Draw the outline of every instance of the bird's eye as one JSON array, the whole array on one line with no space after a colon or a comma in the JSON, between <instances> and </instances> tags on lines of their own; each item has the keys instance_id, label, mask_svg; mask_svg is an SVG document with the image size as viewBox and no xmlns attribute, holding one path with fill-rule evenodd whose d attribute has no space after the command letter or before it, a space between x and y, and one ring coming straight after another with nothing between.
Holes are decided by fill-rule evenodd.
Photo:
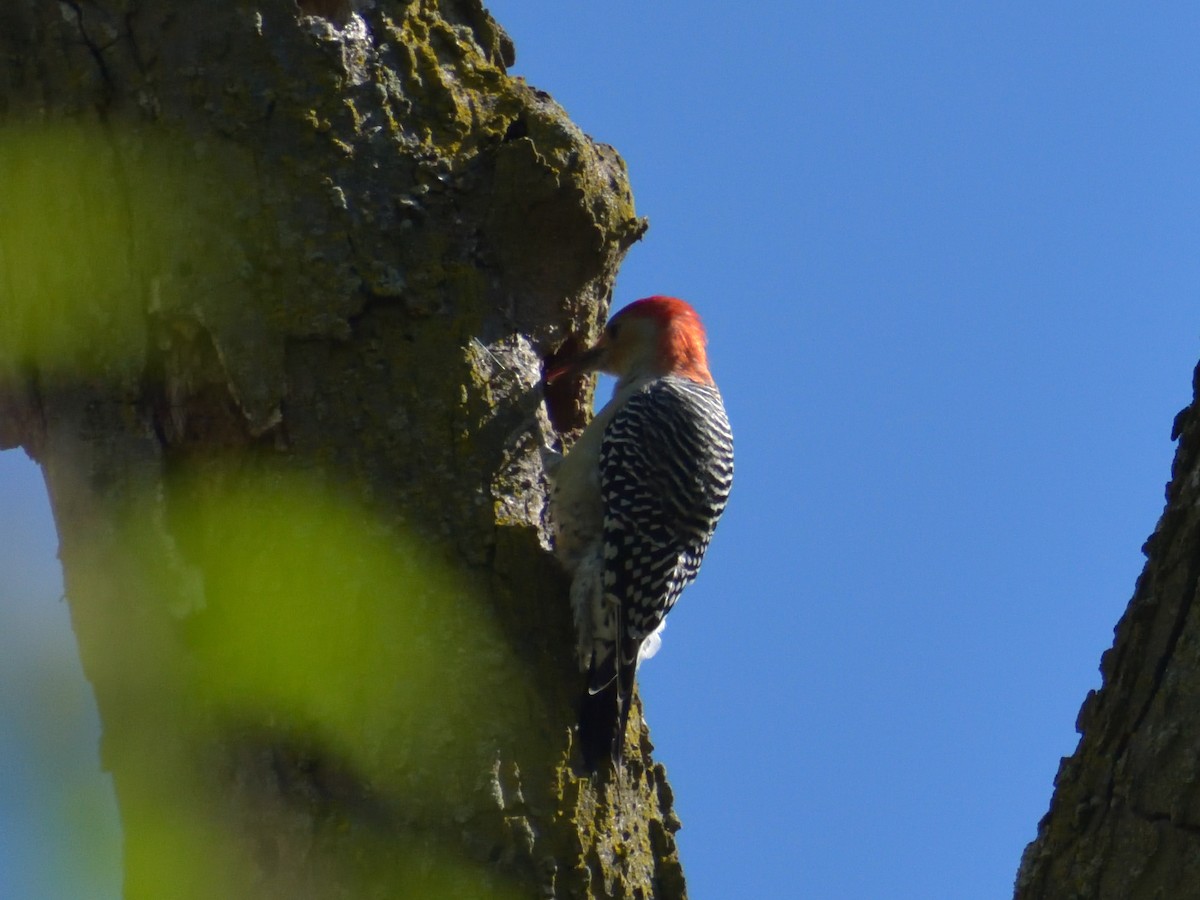
<instances>
[{"instance_id":1,"label":"bird's eye","mask_svg":"<svg viewBox=\"0 0 1200 900\"><path fill-rule=\"evenodd\" d=\"M610 340L617 340L620 322L614 321L607 324L606 331Z\"/></svg>"}]
</instances>

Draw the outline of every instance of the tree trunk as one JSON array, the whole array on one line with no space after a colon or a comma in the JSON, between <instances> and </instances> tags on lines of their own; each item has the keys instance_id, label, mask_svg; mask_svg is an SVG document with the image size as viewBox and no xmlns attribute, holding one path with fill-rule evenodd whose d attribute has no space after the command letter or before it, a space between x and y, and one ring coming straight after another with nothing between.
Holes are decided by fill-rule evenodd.
<instances>
[{"instance_id":1,"label":"tree trunk","mask_svg":"<svg viewBox=\"0 0 1200 900\"><path fill-rule=\"evenodd\" d=\"M1144 549L1148 558L1132 599L1116 629L1114 645L1102 658L1103 687L1086 698L1077 721L1082 739L1074 755L1062 761L1051 806L1023 857L1016 888L1017 900L1143 900L1200 896L1200 761L1195 740L1200 733L1200 607L1196 603L1200 571L1200 367L1194 378L1195 400L1176 419L1172 436L1180 439L1167 492L1167 507Z\"/></svg>"},{"instance_id":2,"label":"tree trunk","mask_svg":"<svg viewBox=\"0 0 1200 900\"><path fill-rule=\"evenodd\" d=\"M126 897L684 897L669 789L643 729L622 774L593 778L582 771L572 731L582 678L573 659L565 579L548 552L540 446L585 421L588 397L541 397L542 358L562 344L591 338L604 318L617 265L641 232L621 159L580 132L548 96L507 75L513 47L477 0L4 0L0 19L0 447L23 446L44 468L78 645L102 717L102 763L112 772L124 830Z\"/></svg>"}]
</instances>

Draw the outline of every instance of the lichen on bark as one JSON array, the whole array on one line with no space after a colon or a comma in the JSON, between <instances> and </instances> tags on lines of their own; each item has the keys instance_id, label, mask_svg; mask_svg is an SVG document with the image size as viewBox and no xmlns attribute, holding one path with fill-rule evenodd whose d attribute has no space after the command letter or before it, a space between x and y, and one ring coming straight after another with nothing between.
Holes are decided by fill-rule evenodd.
<instances>
[{"instance_id":1,"label":"lichen on bark","mask_svg":"<svg viewBox=\"0 0 1200 900\"><path fill-rule=\"evenodd\" d=\"M624 776L595 780L577 770L571 735L576 673L563 577L548 553L539 445L554 439L538 387L543 356L598 329L621 257L642 232L619 155L587 137L548 96L507 73L513 45L478 2L221 2L205 0L13 0L0 11L0 274L0 446L24 446L46 472L79 648L102 715L105 765L113 772L125 831L127 896L422 896L684 897L671 795L645 735ZM570 398L576 421L588 398Z\"/></svg>"}]
</instances>

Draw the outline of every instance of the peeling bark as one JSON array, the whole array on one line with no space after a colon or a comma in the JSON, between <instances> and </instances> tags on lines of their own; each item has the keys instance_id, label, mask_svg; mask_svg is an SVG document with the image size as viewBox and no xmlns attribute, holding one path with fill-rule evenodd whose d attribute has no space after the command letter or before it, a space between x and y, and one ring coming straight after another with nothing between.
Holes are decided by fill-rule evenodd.
<instances>
[{"instance_id":1,"label":"peeling bark","mask_svg":"<svg viewBox=\"0 0 1200 900\"><path fill-rule=\"evenodd\" d=\"M646 226L636 216L622 160L583 134L548 96L507 74L513 45L476 0L367 1L8 0L0 11L0 316L0 447L22 446L42 465L51 499L76 637L102 718L104 764L113 774L125 837L128 898L402 896L685 897L670 790L644 731L623 777L595 781L581 771L571 732L578 688L564 578L548 552L539 446L556 438L538 388L543 358L567 341L593 336L604 319L618 263ZM550 405L560 428L582 424L588 397L556 396Z\"/></svg>"}]
</instances>

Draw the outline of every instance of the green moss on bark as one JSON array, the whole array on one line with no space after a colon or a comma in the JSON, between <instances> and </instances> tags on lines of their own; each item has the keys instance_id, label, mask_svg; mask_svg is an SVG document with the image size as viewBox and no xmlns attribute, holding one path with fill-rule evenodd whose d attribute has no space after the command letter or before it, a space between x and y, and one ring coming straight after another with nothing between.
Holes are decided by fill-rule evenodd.
<instances>
[{"instance_id":1,"label":"green moss on bark","mask_svg":"<svg viewBox=\"0 0 1200 900\"><path fill-rule=\"evenodd\" d=\"M452 859L459 853L500 893L513 883L550 897L682 897L670 796L643 740L621 781L594 781L575 769L571 732L577 688L564 577L548 551L539 446L552 440L539 389L541 358L572 335L588 335L603 321L618 263L641 231L621 158L580 131L550 98L504 71L512 46L476 1L365 3L359 14L326 3L333 20L299 14L292 0L216 4L203 0L80 1L76 17L32 0L17 0L0 13L0 125L11 139L52 122L90 146L99 207L115 215L112 234L72 258L99 218L61 213L62 259L102 260L114 267L108 281L83 270L81 298L58 327L71 354L51 352L36 338L0 345L0 407L10 412L0 439L29 447L46 467L63 545L81 649L105 719L125 822L130 866L153 865L154 786L138 783L139 716L125 716L129 685L104 663L113 624L147 629L178 678L162 679L178 710L207 704L178 684L232 670L214 623L244 620L238 588L250 578L221 576L220 562L252 544L223 500L234 486L301 482L350 505L371 535L337 550L348 574L370 572L380 541L449 562L480 606L498 643L442 673L450 689L506 684L474 739L398 727L386 704L347 722L266 702L233 717L222 703L194 710L188 730L162 736L214 800L201 811L234 839L235 873L262 896L293 896L299 879L311 891L380 897L417 876L374 869L381 845ZM412 760L417 737L462 763L443 791L420 795L435 778ZM151 535L135 549L113 541L99 564L93 541L133 508ZM35 307L11 255L0 258L9 310ZM299 606L279 621L319 640L321 616ZM367 601L334 578L321 593L360 612ZM400 665L393 659L350 681L386 686ZM155 871L133 872L131 895L155 896ZM343 689L332 676L310 684L313 697ZM50 172L41 189L64 192ZM285 852L262 855L261 841Z\"/></svg>"}]
</instances>

